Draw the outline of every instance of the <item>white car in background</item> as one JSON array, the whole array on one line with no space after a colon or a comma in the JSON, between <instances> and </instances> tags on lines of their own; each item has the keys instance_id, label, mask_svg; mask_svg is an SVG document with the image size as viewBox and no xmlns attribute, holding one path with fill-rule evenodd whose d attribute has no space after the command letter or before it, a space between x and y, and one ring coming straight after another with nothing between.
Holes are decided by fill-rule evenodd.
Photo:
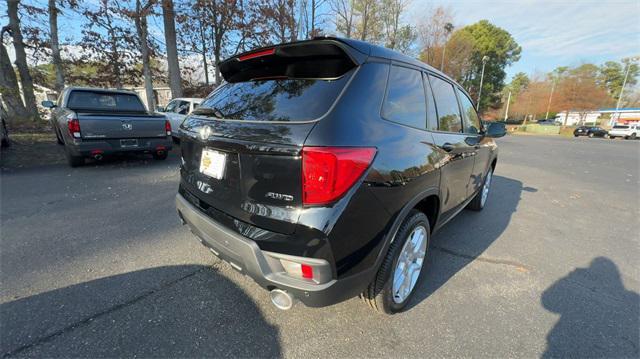
<instances>
[{"instance_id":1,"label":"white car in background","mask_svg":"<svg viewBox=\"0 0 640 359\"><path fill-rule=\"evenodd\" d=\"M609 130L608 134L609 138L613 139L617 137L621 137L625 139L633 139L640 138L640 124L631 124L627 125L617 125L613 126L611 130Z\"/></svg>"},{"instance_id":2,"label":"white car in background","mask_svg":"<svg viewBox=\"0 0 640 359\"><path fill-rule=\"evenodd\" d=\"M165 115L171 124L172 132L174 140L179 139L180 133L180 126L186 117L190 113L201 104L204 99L200 98L175 98L170 101L165 108L158 107L158 111Z\"/></svg>"}]
</instances>

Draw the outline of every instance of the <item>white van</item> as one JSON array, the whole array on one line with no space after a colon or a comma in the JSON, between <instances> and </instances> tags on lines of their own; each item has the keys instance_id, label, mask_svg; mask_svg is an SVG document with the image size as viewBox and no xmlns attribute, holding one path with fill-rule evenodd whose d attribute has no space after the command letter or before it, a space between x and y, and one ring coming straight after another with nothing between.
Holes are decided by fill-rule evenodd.
<instances>
[{"instance_id":1,"label":"white van","mask_svg":"<svg viewBox=\"0 0 640 359\"><path fill-rule=\"evenodd\" d=\"M640 124L630 124L628 125L615 125L608 133L609 138L613 139L617 137L622 137L626 139L635 139L640 137Z\"/></svg>"}]
</instances>

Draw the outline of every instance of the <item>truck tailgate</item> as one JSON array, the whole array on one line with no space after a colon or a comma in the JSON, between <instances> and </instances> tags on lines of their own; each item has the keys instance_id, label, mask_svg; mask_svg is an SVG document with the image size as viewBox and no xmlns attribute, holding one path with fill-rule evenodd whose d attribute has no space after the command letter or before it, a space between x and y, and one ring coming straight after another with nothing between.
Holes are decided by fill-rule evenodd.
<instances>
[{"instance_id":1,"label":"truck tailgate","mask_svg":"<svg viewBox=\"0 0 640 359\"><path fill-rule=\"evenodd\" d=\"M88 139L97 138L139 138L162 137L166 137L165 124L165 117L161 115L133 114L103 113L77 113L78 119L80 123L82 138Z\"/></svg>"}]
</instances>

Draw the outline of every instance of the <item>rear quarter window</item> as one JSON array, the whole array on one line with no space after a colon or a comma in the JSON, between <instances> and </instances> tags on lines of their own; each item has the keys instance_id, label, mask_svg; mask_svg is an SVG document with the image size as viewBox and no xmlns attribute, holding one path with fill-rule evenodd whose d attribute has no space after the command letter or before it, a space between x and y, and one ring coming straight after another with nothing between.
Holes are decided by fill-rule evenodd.
<instances>
[{"instance_id":1,"label":"rear quarter window","mask_svg":"<svg viewBox=\"0 0 640 359\"><path fill-rule=\"evenodd\" d=\"M427 109L425 101L425 94L422 73L416 70L398 66L391 66L388 83L387 93L382 108L382 116L387 120L417 128L426 129L427 113Z\"/></svg>"},{"instance_id":2,"label":"rear quarter window","mask_svg":"<svg viewBox=\"0 0 640 359\"><path fill-rule=\"evenodd\" d=\"M232 120L261 121L309 121L322 117L331 107L347 83L353 72L351 71L337 79L328 80L318 79L269 79L230 83L226 83L212 93L198 108L193 111L193 115L207 115Z\"/></svg>"},{"instance_id":3,"label":"rear quarter window","mask_svg":"<svg viewBox=\"0 0 640 359\"><path fill-rule=\"evenodd\" d=\"M430 80L433 93L435 99L438 116L438 129L441 131L459 133L457 132L462 132L462 123L460 115L460 110L454 89L452 84L437 77L429 75Z\"/></svg>"}]
</instances>

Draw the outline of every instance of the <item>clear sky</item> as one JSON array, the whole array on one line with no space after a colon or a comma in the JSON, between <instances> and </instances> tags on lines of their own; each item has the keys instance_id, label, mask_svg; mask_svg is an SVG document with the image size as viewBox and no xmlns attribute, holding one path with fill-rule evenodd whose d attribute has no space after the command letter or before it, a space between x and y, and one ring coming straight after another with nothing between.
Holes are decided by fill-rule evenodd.
<instances>
[{"instance_id":1,"label":"clear sky","mask_svg":"<svg viewBox=\"0 0 640 359\"><path fill-rule=\"evenodd\" d=\"M609 60L619 60L624 57L640 56L640 0L566 0L562 1L546 0L521 0L505 1L489 0L485 1L475 0L435 1L413 0L405 20L414 24L427 13L429 8L441 5L449 8L454 14L454 26L459 27L485 19L511 33L522 49L521 59L507 70L508 78L520 71L531 74L537 71L546 72L563 65L576 65L587 62L599 64Z\"/></svg>"}]
</instances>

